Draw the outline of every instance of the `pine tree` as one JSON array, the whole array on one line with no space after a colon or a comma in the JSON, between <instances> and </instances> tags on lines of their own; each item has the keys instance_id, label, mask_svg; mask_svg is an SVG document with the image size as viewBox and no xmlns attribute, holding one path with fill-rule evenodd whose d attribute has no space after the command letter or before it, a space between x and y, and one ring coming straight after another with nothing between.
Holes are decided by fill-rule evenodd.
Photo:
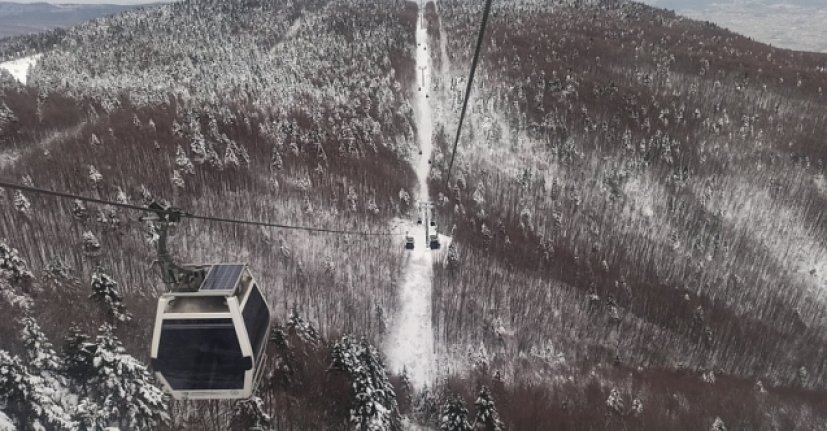
<instances>
[{"instance_id":1,"label":"pine tree","mask_svg":"<svg viewBox=\"0 0 827 431\"><path fill-rule=\"evenodd\" d=\"M26 350L27 359L29 368L33 373L38 374L42 372L54 372L63 369L57 354L34 318L27 317L22 320L23 327L21 333L21 340Z\"/></svg>"},{"instance_id":2,"label":"pine tree","mask_svg":"<svg viewBox=\"0 0 827 431\"><path fill-rule=\"evenodd\" d=\"M130 320L131 316L127 311L123 301L122 295L118 292L118 284L111 277L97 269L92 276L92 281L91 285L93 293L88 297L99 304L108 317L116 321L125 322Z\"/></svg>"},{"instance_id":3,"label":"pine tree","mask_svg":"<svg viewBox=\"0 0 827 431\"><path fill-rule=\"evenodd\" d=\"M471 425L468 422L468 412L462 401L458 398L452 397L444 404L441 410L440 425L440 431L472 431Z\"/></svg>"},{"instance_id":4,"label":"pine tree","mask_svg":"<svg viewBox=\"0 0 827 431\"><path fill-rule=\"evenodd\" d=\"M126 429L143 429L152 428L167 421L169 417L166 408L166 397L160 389L153 384L151 376L146 367L133 357L126 353L121 343L112 331L112 326L105 324L99 330L99 335L92 341L75 329L71 330L64 351L64 360L67 372L81 388L81 394L86 396L90 401L84 410L94 412L95 404L99 407L97 422Z\"/></svg>"},{"instance_id":5,"label":"pine tree","mask_svg":"<svg viewBox=\"0 0 827 431\"><path fill-rule=\"evenodd\" d=\"M236 402L233 408L232 417L230 428L240 430L260 430L271 424L271 417L264 412L264 404L261 398L255 396L249 399L241 400Z\"/></svg>"},{"instance_id":6,"label":"pine tree","mask_svg":"<svg viewBox=\"0 0 827 431\"><path fill-rule=\"evenodd\" d=\"M183 178L178 170L174 170L172 176L171 181L174 186L179 189L184 189L185 187L185 182Z\"/></svg>"},{"instance_id":7,"label":"pine tree","mask_svg":"<svg viewBox=\"0 0 827 431\"><path fill-rule=\"evenodd\" d=\"M15 192L14 197L13 204L15 209L22 214L27 217L31 215L32 210L32 206L29 199L19 190Z\"/></svg>"},{"instance_id":8,"label":"pine tree","mask_svg":"<svg viewBox=\"0 0 827 431\"><path fill-rule=\"evenodd\" d=\"M90 165L89 167L89 171L88 178L91 184L96 187L100 184L103 179L103 177L101 173L96 169L94 165Z\"/></svg>"},{"instance_id":9,"label":"pine tree","mask_svg":"<svg viewBox=\"0 0 827 431\"><path fill-rule=\"evenodd\" d=\"M224 161L223 159L224 166L231 168L238 168L240 164L239 158L234 147L235 145L234 143L227 146L225 150Z\"/></svg>"},{"instance_id":10,"label":"pine tree","mask_svg":"<svg viewBox=\"0 0 827 431\"><path fill-rule=\"evenodd\" d=\"M378 351L365 339L355 342L348 337L345 337L334 345L331 352L332 360L331 369L345 375L351 383L352 395L354 400L350 410L350 421L354 428L361 431L401 430L401 422L395 394L391 384L387 376L384 364Z\"/></svg>"},{"instance_id":11,"label":"pine tree","mask_svg":"<svg viewBox=\"0 0 827 431\"><path fill-rule=\"evenodd\" d=\"M87 208L83 201L75 199L72 204L71 211L73 217L81 221L86 221L89 217L89 213Z\"/></svg>"},{"instance_id":12,"label":"pine tree","mask_svg":"<svg viewBox=\"0 0 827 431\"><path fill-rule=\"evenodd\" d=\"M7 106L5 102L0 101L0 138L4 135L10 134L12 127L18 120L13 111Z\"/></svg>"},{"instance_id":13,"label":"pine tree","mask_svg":"<svg viewBox=\"0 0 827 431\"><path fill-rule=\"evenodd\" d=\"M93 349L94 345L89 342L89 337L80 330L76 325L72 325L69 329L64 341L61 355L61 359L64 365L64 374L69 378L79 383L79 392L83 395L87 393L86 383L91 379L92 375L91 371L87 364L91 362L94 354Z\"/></svg>"},{"instance_id":14,"label":"pine tree","mask_svg":"<svg viewBox=\"0 0 827 431\"><path fill-rule=\"evenodd\" d=\"M40 431L45 429L66 430L74 429L75 425L62 406L55 401L52 387L44 382L42 377L31 374L19 357L10 355L8 352L0 350L0 405L4 405L3 412L15 421L19 431Z\"/></svg>"},{"instance_id":15,"label":"pine tree","mask_svg":"<svg viewBox=\"0 0 827 431\"><path fill-rule=\"evenodd\" d=\"M13 283L18 283L27 281L33 279L32 273L28 270L26 261L19 256L18 251L0 240L0 275L7 279Z\"/></svg>"},{"instance_id":16,"label":"pine tree","mask_svg":"<svg viewBox=\"0 0 827 431\"><path fill-rule=\"evenodd\" d=\"M474 427L475 431L501 431L502 427L492 394L486 386L483 386L475 402L476 412L476 418Z\"/></svg>"},{"instance_id":17,"label":"pine tree","mask_svg":"<svg viewBox=\"0 0 827 431\"><path fill-rule=\"evenodd\" d=\"M305 341L313 344L317 344L321 341L321 336L312 324L304 320L299 313L297 308L293 307L289 318L286 324L286 329L292 334L296 334Z\"/></svg>"},{"instance_id":18,"label":"pine tree","mask_svg":"<svg viewBox=\"0 0 827 431\"><path fill-rule=\"evenodd\" d=\"M178 169L188 175L195 175L195 168L192 162L182 147L179 145L177 149L175 162Z\"/></svg>"},{"instance_id":19,"label":"pine tree","mask_svg":"<svg viewBox=\"0 0 827 431\"><path fill-rule=\"evenodd\" d=\"M712 425L711 430L712 431L727 431L727 429L724 422L720 417L716 417Z\"/></svg>"},{"instance_id":20,"label":"pine tree","mask_svg":"<svg viewBox=\"0 0 827 431\"><path fill-rule=\"evenodd\" d=\"M96 256L100 253L101 249L101 245L95 235L90 231L85 231L83 234L83 239L82 248L84 253L89 256Z\"/></svg>"}]
</instances>

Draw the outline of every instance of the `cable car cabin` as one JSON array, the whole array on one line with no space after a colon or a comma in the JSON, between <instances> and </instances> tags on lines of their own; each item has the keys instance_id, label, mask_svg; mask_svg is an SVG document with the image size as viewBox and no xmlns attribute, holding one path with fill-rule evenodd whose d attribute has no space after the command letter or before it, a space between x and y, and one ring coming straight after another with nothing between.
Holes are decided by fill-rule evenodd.
<instances>
[{"instance_id":1,"label":"cable car cabin","mask_svg":"<svg viewBox=\"0 0 827 431\"><path fill-rule=\"evenodd\" d=\"M429 246L433 251L440 248L439 236L437 227L435 223L431 221L430 228L428 238Z\"/></svg>"},{"instance_id":2,"label":"cable car cabin","mask_svg":"<svg viewBox=\"0 0 827 431\"><path fill-rule=\"evenodd\" d=\"M405 244L405 248L408 250L412 250L415 248L415 244L414 237L408 233L406 233L405 239L406 243Z\"/></svg>"},{"instance_id":3,"label":"cable car cabin","mask_svg":"<svg viewBox=\"0 0 827 431\"><path fill-rule=\"evenodd\" d=\"M168 293L159 299L151 349L151 364L160 382L175 399L239 399L251 397L261 376L272 314L267 303L245 264L222 264L193 268L204 274L196 288Z\"/></svg>"}]
</instances>

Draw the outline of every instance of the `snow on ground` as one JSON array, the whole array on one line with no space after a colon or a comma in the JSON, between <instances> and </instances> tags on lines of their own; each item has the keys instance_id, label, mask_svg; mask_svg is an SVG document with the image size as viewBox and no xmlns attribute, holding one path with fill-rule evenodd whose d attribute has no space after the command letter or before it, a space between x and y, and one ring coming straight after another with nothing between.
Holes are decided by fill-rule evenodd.
<instances>
[{"instance_id":1,"label":"snow on ground","mask_svg":"<svg viewBox=\"0 0 827 431\"><path fill-rule=\"evenodd\" d=\"M27 80L28 70L41 58L42 54L37 54L35 55L29 56L18 59L0 63L0 68L7 70L12 76L20 82L25 85Z\"/></svg>"},{"instance_id":2,"label":"snow on ground","mask_svg":"<svg viewBox=\"0 0 827 431\"><path fill-rule=\"evenodd\" d=\"M415 249L409 252L404 279L399 294L399 308L392 324L391 332L386 343L385 350L391 368L396 371L406 370L414 386L420 388L428 384L433 380L435 359L431 315L431 307L433 264L432 252L427 246L425 227L408 221L406 229L415 239ZM419 186L417 198L418 202L427 202L429 197L427 180L430 166L428 162L432 152L433 114L426 94L430 86L431 72L429 59L427 29L423 27L423 16L420 10L416 36L417 48L416 65L420 80L424 80L426 85L422 85L420 90L416 92L415 115L417 124L419 145L422 153L415 165ZM421 82L416 82L416 88L420 87Z\"/></svg>"},{"instance_id":3,"label":"snow on ground","mask_svg":"<svg viewBox=\"0 0 827 431\"><path fill-rule=\"evenodd\" d=\"M16 427L15 426L7 415L1 411L0 412L0 431L15 431Z\"/></svg>"},{"instance_id":4,"label":"snow on ground","mask_svg":"<svg viewBox=\"0 0 827 431\"><path fill-rule=\"evenodd\" d=\"M42 151L44 156L47 156L55 144L63 140L71 138L76 138L88 122L84 121L66 130L50 131L44 132L36 143L33 145L26 147L25 151ZM24 150L16 148L12 148L5 151L0 151L0 171L12 166L24 155Z\"/></svg>"}]
</instances>

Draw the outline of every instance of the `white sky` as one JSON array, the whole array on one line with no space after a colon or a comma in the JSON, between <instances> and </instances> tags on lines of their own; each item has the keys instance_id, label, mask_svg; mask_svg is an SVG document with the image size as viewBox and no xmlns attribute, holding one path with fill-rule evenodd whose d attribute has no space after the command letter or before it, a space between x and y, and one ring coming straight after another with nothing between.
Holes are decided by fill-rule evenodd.
<instances>
[{"instance_id":1,"label":"white sky","mask_svg":"<svg viewBox=\"0 0 827 431\"><path fill-rule=\"evenodd\" d=\"M170 2L167 0L64 0L60 0L56 1L52 0L7 0L16 3L41 3L43 2L57 4L112 4L125 5Z\"/></svg>"},{"instance_id":2,"label":"white sky","mask_svg":"<svg viewBox=\"0 0 827 431\"><path fill-rule=\"evenodd\" d=\"M783 48L827 53L827 0L640 0L645 3L656 6L675 10L680 14L691 18L710 21L735 32L751 37L755 40Z\"/></svg>"}]
</instances>

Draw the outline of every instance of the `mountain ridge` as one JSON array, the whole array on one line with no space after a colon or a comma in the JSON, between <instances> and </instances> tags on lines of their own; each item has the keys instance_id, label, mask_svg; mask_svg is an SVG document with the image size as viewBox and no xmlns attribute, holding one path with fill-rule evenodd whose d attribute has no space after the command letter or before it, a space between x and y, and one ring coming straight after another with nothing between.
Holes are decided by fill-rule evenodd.
<instances>
[{"instance_id":1,"label":"mountain ridge","mask_svg":"<svg viewBox=\"0 0 827 431\"><path fill-rule=\"evenodd\" d=\"M21 3L6 1L0 1L0 38L24 35L60 28L66 28L89 20L119 13L139 7L155 6L159 3L136 5L101 4L55 4L43 2L33 3Z\"/></svg>"}]
</instances>

